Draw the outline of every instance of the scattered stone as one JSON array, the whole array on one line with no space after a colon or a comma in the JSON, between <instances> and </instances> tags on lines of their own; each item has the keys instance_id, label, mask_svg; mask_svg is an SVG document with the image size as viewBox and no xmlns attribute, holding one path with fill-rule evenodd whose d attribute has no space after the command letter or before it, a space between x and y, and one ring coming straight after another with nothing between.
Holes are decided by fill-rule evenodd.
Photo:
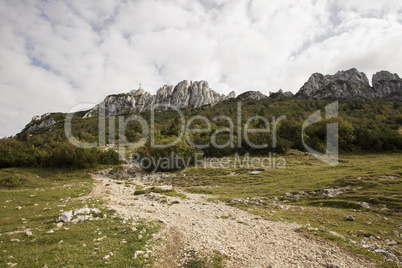
<instances>
[{"instance_id":1,"label":"scattered stone","mask_svg":"<svg viewBox=\"0 0 402 268\"><path fill-rule=\"evenodd\" d=\"M92 208L91 211L93 213L99 215L97 214L101 214L101 211L100 210L96 208Z\"/></svg>"},{"instance_id":2,"label":"scattered stone","mask_svg":"<svg viewBox=\"0 0 402 268\"><path fill-rule=\"evenodd\" d=\"M350 216L347 216L346 220L349 221L355 221L354 217L352 215L348 215Z\"/></svg>"},{"instance_id":3,"label":"scattered stone","mask_svg":"<svg viewBox=\"0 0 402 268\"><path fill-rule=\"evenodd\" d=\"M133 259L136 259L139 255L144 254L144 251L135 251L135 253Z\"/></svg>"},{"instance_id":4,"label":"scattered stone","mask_svg":"<svg viewBox=\"0 0 402 268\"><path fill-rule=\"evenodd\" d=\"M46 233L50 234L54 233L54 230L50 230Z\"/></svg>"},{"instance_id":5,"label":"scattered stone","mask_svg":"<svg viewBox=\"0 0 402 268\"><path fill-rule=\"evenodd\" d=\"M73 215L73 211L68 211L64 212L58 215L56 219L56 222L71 222L72 218L74 214Z\"/></svg>"},{"instance_id":6,"label":"scattered stone","mask_svg":"<svg viewBox=\"0 0 402 268\"><path fill-rule=\"evenodd\" d=\"M344 240L345 241L346 241L345 237L342 235L338 233L333 231L329 231L330 234L334 236L338 237Z\"/></svg>"},{"instance_id":7,"label":"scattered stone","mask_svg":"<svg viewBox=\"0 0 402 268\"><path fill-rule=\"evenodd\" d=\"M56 224L56 226L58 229L62 228L63 224L63 222L60 222Z\"/></svg>"},{"instance_id":8,"label":"scattered stone","mask_svg":"<svg viewBox=\"0 0 402 268\"><path fill-rule=\"evenodd\" d=\"M261 171L250 171L249 174L253 175L257 175L261 173Z\"/></svg>"},{"instance_id":9,"label":"scattered stone","mask_svg":"<svg viewBox=\"0 0 402 268\"><path fill-rule=\"evenodd\" d=\"M32 232L30 231L26 231L25 233L28 237L31 236L32 236Z\"/></svg>"},{"instance_id":10,"label":"scattered stone","mask_svg":"<svg viewBox=\"0 0 402 268\"><path fill-rule=\"evenodd\" d=\"M140 240L144 237L142 235L138 235L138 239Z\"/></svg>"},{"instance_id":11,"label":"scattered stone","mask_svg":"<svg viewBox=\"0 0 402 268\"><path fill-rule=\"evenodd\" d=\"M362 207L366 209L370 209L370 205L368 203L364 202L362 202Z\"/></svg>"},{"instance_id":12,"label":"scattered stone","mask_svg":"<svg viewBox=\"0 0 402 268\"><path fill-rule=\"evenodd\" d=\"M57 243L60 244L61 244L65 241L61 240Z\"/></svg>"},{"instance_id":13,"label":"scattered stone","mask_svg":"<svg viewBox=\"0 0 402 268\"><path fill-rule=\"evenodd\" d=\"M293 196L291 200L293 202L299 201L300 199L300 195L297 195L297 194Z\"/></svg>"},{"instance_id":14,"label":"scattered stone","mask_svg":"<svg viewBox=\"0 0 402 268\"><path fill-rule=\"evenodd\" d=\"M10 242L17 242L17 243L21 241L18 239L10 239Z\"/></svg>"},{"instance_id":15,"label":"scattered stone","mask_svg":"<svg viewBox=\"0 0 402 268\"><path fill-rule=\"evenodd\" d=\"M124 240L119 243L121 244L127 244L127 241Z\"/></svg>"},{"instance_id":16,"label":"scattered stone","mask_svg":"<svg viewBox=\"0 0 402 268\"><path fill-rule=\"evenodd\" d=\"M395 230L393 232L392 230L392 235L399 237L399 232Z\"/></svg>"},{"instance_id":17,"label":"scattered stone","mask_svg":"<svg viewBox=\"0 0 402 268\"><path fill-rule=\"evenodd\" d=\"M21 210L23 208L21 206L17 206L16 209L17 210Z\"/></svg>"},{"instance_id":18,"label":"scattered stone","mask_svg":"<svg viewBox=\"0 0 402 268\"><path fill-rule=\"evenodd\" d=\"M91 212L92 211L88 208L80 208L82 209L78 209L74 210L74 211L73 215L84 214L90 214Z\"/></svg>"},{"instance_id":19,"label":"scattered stone","mask_svg":"<svg viewBox=\"0 0 402 268\"><path fill-rule=\"evenodd\" d=\"M375 249L374 251L375 253L383 255L391 259L392 260L398 259L397 258L393 253L386 251L388 250L380 249Z\"/></svg>"},{"instance_id":20,"label":"scattered stone","mask_svg":"<svg viewBox=\"0 0 402 268\"><path fill-rule=\"evenodd\" d=\"M106 260L110 258L110 255L105 255L103 258L103 260Z\"/></svg>"},{"instance_id":21,"label":"scattered stone","mask_svg":"<svg viewBox=\"0 0 402 268\"><path fill-rule=\"evenodd\" d=\"M388 247L389 246L393 246L398 244L399 243L395 240L394 240L387 242Z\"/></svg>"}]
</instances>

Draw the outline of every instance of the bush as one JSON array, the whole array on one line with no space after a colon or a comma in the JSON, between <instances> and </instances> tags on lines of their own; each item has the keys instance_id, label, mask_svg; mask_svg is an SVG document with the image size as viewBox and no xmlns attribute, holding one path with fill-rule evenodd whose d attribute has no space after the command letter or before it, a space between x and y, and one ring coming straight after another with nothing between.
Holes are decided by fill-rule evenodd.
<instances>
[{"instance_id":1,"label":"bush","mask_svg":"<svg viewBox=\"0 0 402 268\"><path fill-rule=\"evenodd\" d=\"M195 156L198 151L193 147L187 144L184 137L175 145L167 148L153 148L150 143L150 138L144 146L139 149L140 159L141 163L143 163L142 168L149 171L169 171L182 169L186 168L188 164L194 164ZM162 145L171 143L177 139L176 136L165 138L160 136L157 137L156 144Z\"/></svg>"}]
</instances>

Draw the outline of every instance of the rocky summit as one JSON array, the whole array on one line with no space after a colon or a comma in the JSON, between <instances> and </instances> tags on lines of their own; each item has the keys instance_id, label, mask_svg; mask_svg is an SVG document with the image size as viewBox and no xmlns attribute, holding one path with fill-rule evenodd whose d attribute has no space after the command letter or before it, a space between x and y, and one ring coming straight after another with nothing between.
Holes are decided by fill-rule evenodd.
<instances>
[{"instance_id":1,"label":"rocky summit","mask_svg":"<svg viewBox=\"0 0 402 268\"><path fill-rule=\"evenodd\" d=\"M236 93L232 92L227 96L218 93L211 89L206 81L190 82L185 80L174 86L170 86L166 85L160 88L155 95L153 95L143 89L133 90L126 94L109 95L104 100L104 101L96 106L83 116L86 118L99 114L99 107L105 107L105 115L117 115L127 113L138 113L150 110L154 108L163 110L173 106L179 108L195 108L207 105L213 105L227 99L236 97Z\"/></svg>"},{"instance_id":2,"label":"rocky summit","mask_svg":"<svg viewBox=\"0 0 402 268\"><path fill-rule=\"evenodd\" d=\"M383 98L388 97L401 98L402 86L402 81L397 74L392 74L387 71L382 71L373 75L372 82L373 86L370 86L369 81L365 73L361 72L354 68L346 71L339 71L334 75L325 75L318 73L311 75L308 81L304 84L296 95L296 97L310 99L335 98Z\"/></svg>"}]
</instances>

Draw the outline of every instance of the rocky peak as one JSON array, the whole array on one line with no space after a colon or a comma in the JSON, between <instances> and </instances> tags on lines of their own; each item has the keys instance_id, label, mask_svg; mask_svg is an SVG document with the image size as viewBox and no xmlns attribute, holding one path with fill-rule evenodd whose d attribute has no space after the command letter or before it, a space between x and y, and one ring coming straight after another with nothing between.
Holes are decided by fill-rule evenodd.
<instances>
[{"instance_id":1,"label":"rocky peak","mask_svg":"<svg viewBox=\"0 0 402 268\"><path fill-rule=\"evenodd\" d=\"M134 95L132 96L136 96L143 95L145 92L145 90L141 88L140 88L136 90L132 90L129 94Z\"/></svg>"},{"instance_id":2,"label":"rocky peak","mask_svg":"<svg viewBox=\"0 0 402 268\"><path fill-rule=\"evenodd\" d=\"M248 91L238 96L237 99L242 100L250 99L255 100L259 100L268 98L269 97L263 94L259 91Z\"/></svg>"},{"instance_id":3,"label":"rocky peak","mask_svg":"<svg viewBox=\"0 0 402 268\"><path fill-rule=\"evenodd\" d=\"M236 94L235 91L231 91L227 96L228 99L232 98L236 98Z\"/></svg>"},{"instance_id":4,"label":"rocky peak","mask_svg":"<svg viewBox=\"0 0 402 268\"><path fill-rule=\"evenodd\" d=\"M338 71L334 76L326 75L329 79L342 81L354 83L361 85L363 85L370 86L369 81L365 73L361 72L359 72L356 68L352 68L352 69L345 71Z\"/></svg>"},{"instance_id":5,"label":"rocky peak","mask_svg":"<svg viewBox=\"0 0 402 268\"><path fill-rule=\"evenodd\" d=\"M334 75L325 75L318 73L314 73L298 92L296 96L300 98L314 99L331 98L350 98L361 97L372 98L376 97L375 91L369 84L367 77L363 72L360 72L354 68L346 71L339 71Z\"/></svg>"},{"instance_id":6,"label":"rocky peak","mask_svg":"<svg viewBox=\"0 0 402 268\"><path fill-rule=\"evenodd\" d=\"M229 98L230 97L218 93L211 89L206 81L198 81L194 82L185 80L179 83L175 86L165 85L157 90L157 94L153 95L143 89L133 90L126 94L120 94L107 96L101 104L96 106L83 116L84 118L93 116L98 114L100 105L105 106L106 111L106 115L117 115L127 113L137 113L150 110L154 107L161 109L166 109L166 107L157 107L158 105L165 106L171 105L180 108L188 108L186 107L196 108L205 105L213 105Z\"/></svg>"},{"instance_id":7,"label":"rocky peak","mask_svg":"<svg viewBox=\"0 0 402 268\"><path fill-rule=\"evenodd\" d=\"M55 124L56 122L54 119L51 115L51 113L46 113L42 115L41 116L37 115L33 117L30 123L26 125L22 132L32 132L40 129L43 128L49 127Z\"/></svg>"},{"instance_id":8,"label":"rocky peak","mask_svg":"<svg viewBox=\"0 0 402 268\"><path fill-rule=\"evenodd\" d=\"M380 71L373 75L372 80L373 84L381 81L394 80L400 80L401 78L395 73L393 74L387 71Z\"/></svg>"},{"instance_id":9,"label":"rocky peak","mask_svg":"<svg viewBox=\"0 0 402 268\"><path fill-rule=\"evenodd\" d=\"M402 80L397 74L393 74L387 71L380 71L373 75L372 80L373 87L376 93L379 97L391 97L395 98L402 99Z\"/></svg>"},{"instance_id":10,"label":"rocky peak","mask_svg":"<svg viewBox=\"0 0 402 268\"><path fill-rule=\"evenodd\" d=\"M278 98L289 97L293 97L294 95L293 93L289 91L284 92L282 91L284 90L280 89L276 92L270 92L269 97L272 98Z\"/></svg>"}]
</instances>

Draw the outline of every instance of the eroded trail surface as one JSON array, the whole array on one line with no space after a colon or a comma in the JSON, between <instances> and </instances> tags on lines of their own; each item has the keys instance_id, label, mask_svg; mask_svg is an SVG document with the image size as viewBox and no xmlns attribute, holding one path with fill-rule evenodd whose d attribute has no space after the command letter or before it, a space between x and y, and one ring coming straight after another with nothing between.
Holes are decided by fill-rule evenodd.
<instances>
[{"instance_id":1,"label":"eroded trail surface","mask_svg":"<svg viewBox=\"0 0 402 268\"><path fill-rule=\"evenodd\" d=\"M366 260L353 254L329 241L313 237L297 230L300 226L293 224L281 222L273 222L264 218L230 206L220 202L213 202L207 201L208 196L202 195L188 194L186 199L161 195L155 193L134 196L136 186L123 183L130 182L140 186L144 183L138 178L125 179L124 182L97 175L93 177L97 182L93 193L94 197L104 199L110 208L116 210L120 216L132 218L143 218L162 222L163 229L159 234L159 240L163 243L155 250L161 252L156 263L156 267L180 267L185 261L186 252L194 251L200 254L213 255L215 251L219 251L223 256L223 267L374 267L374 265Z\"/></svg>"}]
</instances>

